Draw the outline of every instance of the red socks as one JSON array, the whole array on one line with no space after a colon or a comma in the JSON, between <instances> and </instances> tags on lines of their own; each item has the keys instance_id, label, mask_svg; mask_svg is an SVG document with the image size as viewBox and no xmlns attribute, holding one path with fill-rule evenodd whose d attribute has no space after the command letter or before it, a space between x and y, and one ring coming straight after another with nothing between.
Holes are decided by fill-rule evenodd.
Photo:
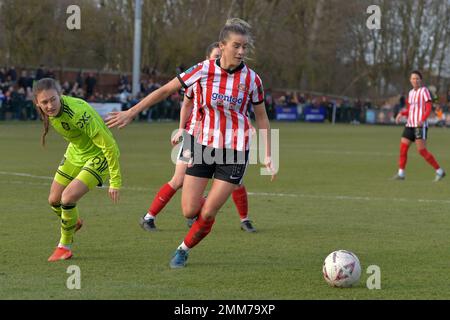
<instances>
[{"instance_id":1,"label":"red socks","mask_svg":"<svg viewBox=\"0 0 450 320\"><path fill-rule=\"evenodd\" d=\"M151 215L156 216L165 206L170 200L177 190L173 189L167 182L165 185L161 187L161 188L156 195L148 211Z\"/></svg>"},{"instance_id":2,"label":"red socks","mask_svg":"<svg viewBox=\"0 0 450 320\"><path fill-rule=\"evenodd\" d=\"M426 148L423 149L419 151L419 152L422 157L436 170L437 170L441 167L439 165L432 154L428 152Z\"/></svg>"},{"instance_id":3,"label":"red socks","mask_svg":"<svg viewBox=\"0 0 450 320\"><path fill-rule=\"evenodd\" d=\"M439 165L432 154L428 152L429 151L425 148L419 151L419 152L422 157L436 170L437 170L441 167ZM404 170L406 165L407 159L407 154L409 146L406 144L402 143L401 142L400 147L399 168Z\"/></svg>"},{"instance_id":4,"label":"red socks","mask_svg":"<svg viewBox=\"0 0 450 320\"><path fill-rule=\"evenodd\" d=\"M193 224L184 240L184 244L185 243L187 247L192 248L196 245L205 237L209 234L215 221L215 219L210 220L208 221L204 220L202 216L200 215L199 215L197 220Z\"/></svg>"},{"instance_id":5,"label":"red socks","mask_svg":"<svg viewBox=\"0 0 450 320\"><path fill-rule=\"evenodd\" d=\"M232 192L232 197L238 211L241 220L246 219L248 215L248 200L247 193L246 189L244 185L241 186Z\"/></svg>"},{"instance_id":6,"label":"red socks","mask_svg":"<svg viewBox=\"0 0 450 320\"><path fill-rule=\"evenodd\" d=\"M401 143L400 146L400 151L399 164L399 168L403 170L404 170L406 166L408 149L409 149L409 145L405 144L406 143Z\"/></svg>"}]
</instances>

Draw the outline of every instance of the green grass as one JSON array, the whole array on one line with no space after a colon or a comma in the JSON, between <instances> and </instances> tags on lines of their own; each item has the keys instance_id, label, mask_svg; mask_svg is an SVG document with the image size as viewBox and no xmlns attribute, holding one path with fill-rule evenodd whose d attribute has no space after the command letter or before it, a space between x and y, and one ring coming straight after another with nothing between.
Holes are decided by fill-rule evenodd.
<instances>
[{"instance_id":1,"label":"green grass","mask_svg":"<svg viewBox=\"0 0 450 320\"><path fill-rule=\"evenodd\" d=\"M270 184L268 177L259 175L259 165L250 166L245 181L249 193L250 214L259 232L249 235L239 229L239 219L232 202L228 201L219 214L211 234L191 252L186 269L172 271L168 265L172 253L186 235L187 228L180 209L180 191L157 218L159 232L150 234L139 228L138 219L145 212L158 188L170 179L174 168L170 160L169 134L176 124L134 124L123 130L113 130L120 146L124 185L119 206L110 202L105 189L93 190L78 204L86 225L76 236L73 260L52 264L46 261L59 237L59 223L46 202L51 179L12 175L22 172L34 176L52 177L65 149L65 142L53 132L49 133L47 149L42 149L39 144L41 123L22 123L0 122L0 244L0 299L442 299L449 299L448 281L450 236L450 182L433 183L434 171L411 147L406 182L388 180L395 173L401 127L294 124L273 123L273 127L280 129L280 170L276 182ZM329 288L321 276L323 259L336 248L354 251L361 260L362 273L359 285L351 289ZM444 167L450 168L450 152L446 129L431 128L429 149ZM365 285L368 277L366 270L369 265L378 265L381 269L381 290L368 290ZM72 264L81 268L81 290L66 289L67 269Z\"/></svg>"}]
</instances>

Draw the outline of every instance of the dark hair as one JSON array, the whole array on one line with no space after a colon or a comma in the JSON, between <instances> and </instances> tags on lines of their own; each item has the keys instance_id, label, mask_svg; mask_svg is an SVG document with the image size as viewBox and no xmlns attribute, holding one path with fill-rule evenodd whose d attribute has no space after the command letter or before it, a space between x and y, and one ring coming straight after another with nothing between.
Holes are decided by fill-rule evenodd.
<instances>
[{"instance_id":1,"label":"dark hair","mask_svg":"<svg viewBox=\"0 0 450 320\"><path fill-rule=\"evenodd\" d=\"M225 43L228 38L229 38L229 34L232 33L240 34L241 35L248 36L250 46L253 42L253 38L251 32L251 25L245 21L239 18L232 18L227 20L225 25L222 29L219 36L219 42Z\"/></svg>"},{"instance_id":2,"label":"dark hair","mask_svg":"<svg viewBox=\"0 0 450 320\"><path fill-rule=\"evenodd\" d=\"M58 95L62 94L61 93L61 89L58 83L54 79L48 78L44 78L34 83L33 88L33 100L37 111L43 121L43 132L41 138L41 142L42 146L45 146L45 138L48 132L49 128L49 119L48 117L37 104L37 95L41 92L47 90L51 90L53 89L57 91Z\"/></svg>"},{"instance_id":3,"label":"dark hair","mask_svg":"<svg viewBox=\"0 0 450 320\"><path fill-rule=\"evenodd\" d=\"M418 75L421 80L423 79L423 77L421 72L417 70L413 70L411 73L411 75L414 74Z\"/></svg>"},{"instance_id":4,"label":"dark hair","mask_svg":"<svg viewBox=\"0 0 450 320\"><path fill-rule=\"evenodd\" d=\"M209 58L209 57L215 48L219 48L219 42L215 42L211 44L207 47L206 52L206 56L208 60Z\"/></svg>"}]
</instances>

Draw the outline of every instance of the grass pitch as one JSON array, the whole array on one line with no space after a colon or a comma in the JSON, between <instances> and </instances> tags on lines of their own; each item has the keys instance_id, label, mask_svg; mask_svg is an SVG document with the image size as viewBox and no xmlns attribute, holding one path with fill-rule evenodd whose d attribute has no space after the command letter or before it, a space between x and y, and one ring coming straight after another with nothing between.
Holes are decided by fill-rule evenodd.
<instances>
[{"instance_id":1,"label":"grass pitch","mask_svg":"<svg viewBox=\"0 0 450 320\"><path fill-rule=\"evenodd\" d=\"M67 144L51 130L46 150L39 146L41 123L0 122L0 299L299 299L449 299L450 235L450 180L433 183L434 171L417 153L414 146L410 149L406 181L390 181L396 170L401 127L367 126L291 123L272 123L273 127L280 129L280 170L276 181L270 184L268 176L259 176L259 165L250 166L245 178L249 199L250 217L258 231L255 235L240 231L238 214L231 200L223 207L209 236L191 251L187 267L182 270L171 270L168 265L171 255L188 232L180 207L181 192L177 193L156 221L159 233L146 233L138 226L138 220L145 212L159 187L170 179L174 169L170 156L169 136L176 124L134 124L123 130L113 130L121 150L121 162L124 184L119 205L114 206L108 198L106 189L95 189L79 202L80 213L86 224L75 237L74 256L71 260L58 263L47 263L47 259L59 239L59 222L48 206L47 198L51 180ZM362 273L360 283L352 289L329 288L321 276L322 263L326 256L335 249L346 249L354 252L361 261ZM450 169L449 130L431 127L428 147L444 168ZM381 290L366 289L367 269L372 264L381 268ZM81 271L81 290L69 290L66 286L69 265L79 266Z\"/></svg>"}]
</instances>

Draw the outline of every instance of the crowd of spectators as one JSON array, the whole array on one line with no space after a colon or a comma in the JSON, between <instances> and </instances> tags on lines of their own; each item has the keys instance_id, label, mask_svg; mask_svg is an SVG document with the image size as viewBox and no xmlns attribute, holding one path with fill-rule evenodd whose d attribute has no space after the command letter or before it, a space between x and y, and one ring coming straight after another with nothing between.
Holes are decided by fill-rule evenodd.
<instances>
[{"instance_id":1,"label":"crowd of spectators","mask_svg":"<svg viewBox=\"0 0 450 320\"><path fill-rule=\"evenodd\" d=\"M155 78L151 76L140 80L140 91L137 97L133 97L132 92L132 87L128 77L122 75L119 82L118 93L112 96L113 101L108 102L120 102L122 105L122 110L126 110L132 107L141 99L162 86L162 84ZM162 121L179 120L179 116L181 105L183 98L183 92L180 91L173 94L153 107L141 113L138 118L141 121Z\"/></svg>"},{"instance_id":2,"label":"crowd of spectators","mask_svg":"<svg viewBox=\"0 0 450 320\"><path fill-rule=\"evenodd\" d=\"M55 78L55 73L51 70L42 65L36 70L22 70L19 76L14 66L7 68L4 67L0 68L0 120L35 120L39 118L34 107L32 89L34 82L46 77ZM132 88L129 77L125 75L120 75L116 88L113 92L103 92L98 89L96 76L92 73L84 73L79 71L74 82L63 79L58 79L60 83L63 94L84 99L89 102L103 102L120 103L122 110L127 110L137 103L140 99L160 87L161 83L157 80L159 73L154 69L144 68L140 91L137 97L133 97L132 92ZM139 116L139 120L146 121L179 120L180 104L182 100L182 91L172 95L148 111L143 112Z\"/></svg>"},{"instance_id":3,"label":"crowd of spectators","mask_svg":"<svg viewBox=\"0 0 450 320\"><path fill-rule=\"evenodd\" d=\"M304 120L302 117L302 110L309 108L323 109L326 115L325 117L327 121L332 122L334 116L334 122L357 124L366 123L366 113L368 110L379 111L390 114L393 119L406 105L406 97L404 93L400 94L398 98L394 98L387 100L374 102L367 98L363 100L358 98L354 99L343 97L339 97L320 95L316 95L293 92L286 92L273 99L271 95L268 100L273 101L272 106L267 109L271 111L279 107L296 107L299 111L299 120ZM450 108L450 90L449 90L446 104L435 101L433 105L433 116L441 120ZM268 114L275 118L273 111Z\"/></svg>"},{"instance_id":4,"label":"crowd of spectators","mask_svg":"<svg viewBox=\"0 0 450 320\"><path fill-rule=\"evenodd\" d=\"M334 109L335 109L334 118L335 122L352 123L356 124L363 123L365 118L365 110L376 108L375 107L370 99L360 100L362 99L339 98L322 95L315 95L293 92L287 92L275 99L275 107L298 107L300 115L300 120L302 120L302 110L309 108L324 109L326 121L332 122Z\"/></svg>"},{"instance_id":5,"label":"crowd of spectators","mask_svg":"<svg viewBox=\"0 0 450 320\"><path fill-rule=\"evenodd\" d=\"M0 121L6 118L23 120L30 119L36 119L37 117L33 104L33 98L31 89L35 76L30 74L26 71L22 71L19 76L14 65L9 68L0 67Z\"/></svg>"},{"instance_id":6,"label":"crowd of spectators","mask_svg":"<svg viewBox=\"0 0 450 320\"><path fill-rule=\"evenodd\" d=\"M381 110L389 113L392 119L405 105L405 94L400 95L400 99L373 102L369 99L359 99L293 92L272 92L269 88L265 93L265 103L269 119L275 120L277 108L290 107L297 107L299 116L298 120L305 120L301 111L310 108L323 109L326 121L357 124L366 122L366 110ZM83 73L80 69L74 81L69 81L65 79L59 79L63 94L81 98L91 102L103 102L120 103L122 111L132 107L142 98L162 86L160 74L156 69L144 67L142 71L143 76L140 82L140 91L137 97L133 97L130 76L123 74L119 76L115 90L106 93L99 90L95 73ZM21 70L19 75L14 66L8 68L0 66L0 120L36 120L38 116L33 104L32 86L34 82L46 77L56 78L53 70L42 65L35 70ZM149 110L143 112L137 118L141 121L159 121L178 120L180 108L183 98L183 92L181 91L172 95ZM435 104L434 112L441 124L446 123L445 116L449 108L448 104ZM250 117L254 119L252 106L249 110ZM450 101L450 91L449 89L447 100ZM183 65L176 68L182 70Z\"/></svg>"}]
</instances>

